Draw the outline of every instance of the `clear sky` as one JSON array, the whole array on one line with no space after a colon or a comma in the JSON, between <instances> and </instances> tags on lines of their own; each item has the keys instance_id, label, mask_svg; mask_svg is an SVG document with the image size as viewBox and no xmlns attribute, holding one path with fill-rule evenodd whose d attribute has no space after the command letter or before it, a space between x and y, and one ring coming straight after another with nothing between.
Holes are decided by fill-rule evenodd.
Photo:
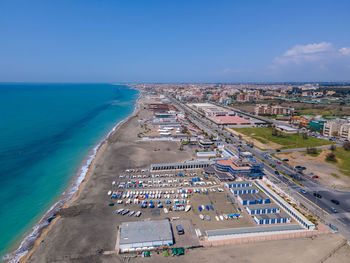
<instances>
[{"instance_id":1,"label":"clear sky","mask_svg":"<svg viewBox=\"0 0 350 263\"><path fill-rule=\"evenodd\" d=\"M221 1L163 0L159 1L145 0L95 0L45 0L41 1L31 0L0 0L0 82L211 82L282 81L350 81L350 0L340 0L275 0L241 0Z\"/></svg>"}]
</instances>

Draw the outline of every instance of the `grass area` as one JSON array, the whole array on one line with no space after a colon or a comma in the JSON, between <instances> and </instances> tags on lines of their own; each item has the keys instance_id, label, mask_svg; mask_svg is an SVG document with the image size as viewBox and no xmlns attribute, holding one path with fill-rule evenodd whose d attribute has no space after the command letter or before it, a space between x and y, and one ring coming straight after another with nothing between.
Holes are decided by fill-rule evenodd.
<instances>
[{"instance_id":1,"label":"grass area","mask_svg":"<svg viewBox=\"0 0 350 263\"><path fill-rule=\"evenodd\" d=\"M347 151L340 147L338 147L334 152L338 161L336 162L329 162L338 167L342 173L348 176L350 176L350 151Z\"/></svg>"},{"instance_id":2,"label":"grass area","mask_svg":"<svg viewBox=\"0 0 350 263\"><path fill-rule=\"evenodd\" d=\"M331 173L332 176L338 179L341 177L337 174L333 173Z\"/></svg>"},{"instance_id":3,"label":"grass area","mask_svg":"<svg viewBox=\"0 0 350 263\"><path fill-rule=\"evenodd\" d=\"M302 134L287 134L283 133L283 136L272 136L272 128L249 127L247 128L235 128L236 131L243 134L253 138L259 141L264 144L267 144L269 141L283 146L279 149L287 149L313 147L332 144L334 143L332 142L316 138L310 136L306 139L303 138Z\"/></svg>"},{"instance_id":4,"label":"grass area","mask_svg":"<svg viewBox=\"0 0 350 263\"><path fill-rule=\"evenodd\" d=\"M305 110L301 110L300 113L302 115L322 115L322 116L326 115L330 115L333 113L329 110L321 110L321 111L318 109L303 109Z\"/></svg>"}]
</instances>

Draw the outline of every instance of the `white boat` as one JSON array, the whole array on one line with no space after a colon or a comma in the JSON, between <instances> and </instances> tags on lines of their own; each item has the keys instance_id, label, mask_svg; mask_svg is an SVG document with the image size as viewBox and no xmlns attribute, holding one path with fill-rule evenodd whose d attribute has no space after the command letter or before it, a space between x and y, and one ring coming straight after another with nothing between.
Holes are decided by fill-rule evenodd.
<instances>
[{"instance_id":1,"label":"white boat","mask_svg":"<svg viewBox=\"0 0 350 263\"><path fill-rule=\"evenodd\" d=\"M131 211L128 215L128 216L132 216L135 212L136 211Z\"/></svg>"},{"instance_id":2,"label":"white boat","mask_svg":"<svg viewBox=\"0 0 350 263\"><path fill-rule=\"evenodd\" d=\"M112 193L111 189L109 192L108 190L108 195L109 197Z\"/></svg>"},{"instance_id":3,"label":"white boat","mask_svg":"<svg viewBox=\"0 0 350 263\"><path fill-rule=\"evenodd\" d=\"M218 222L219 221L219 217L217 216L215 216L215 218Z\"/></svg>"},{"instance_id":4,"label":"white boat","mask_svg":"<svg viewBox=\"0 0 350 263\"><path fill-rule=\"evenodd\" d=\"M168 214L168 210L169 209L165 208L163 210L165 214Z\"/></svg>"},{"instance_id":5,"label":"white boat","mask_svg":"<svg viewBox=\"0 0 350 263\"><path fill-rule=\"evenodd\" d=\"M224 220L224 217L221 215L219 216L220 220Z\"/></svg>"},{"instance_id":6,"label":"white boat","mask_svg":"<svg viewBox=\"0 0 350 263\"><path fill-rule=\"evenodd\" d=\"M185 210L185 212L187 212L191 209L191 205L186 205Z\"/></svg>"},{"instance_id":7,"label":"white boat","mask_svg":"<svg viewBox=\"0 0 350 263\"><path fill-rule=\"evenodd\" d=\"M200 214L199 216L201 220L204 220L204 215Z\"/></svg>"}]
</instances>

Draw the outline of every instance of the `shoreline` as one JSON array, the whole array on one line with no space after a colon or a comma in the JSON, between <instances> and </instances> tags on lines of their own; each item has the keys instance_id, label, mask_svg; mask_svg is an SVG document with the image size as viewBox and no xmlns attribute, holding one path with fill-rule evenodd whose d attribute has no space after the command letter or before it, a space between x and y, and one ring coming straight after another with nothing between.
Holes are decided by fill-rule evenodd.
<instances>
[{"instance_id":1,"label":"shoreline","mask_svg":"<svg viewBox=\"0 0 350 263\"><path fill-rule=\"evenodd\" d=\"M128 87L128 88L138 90L139 94L135 102L135 106L133 112L124 119L118 122L89 152L79 166L75 174L58 200L49 208L35 225L29 230L27 235L22 239L19 246L14 251L9 253L3 258L4 262L12 263L21 262L25 262L34 251L40 242L42 241L46 234L52 227L60 216L56 216L57 212L61 209L67 207L76 200L84 186L87 182L93 166L97 157L104 148L109 138L114 134L126 123L136 115L139 109L139 104L142 97L142 92L135 88ZM49 223L47 220L53 216L55 216Z\"/></svg>"}]
</instances>

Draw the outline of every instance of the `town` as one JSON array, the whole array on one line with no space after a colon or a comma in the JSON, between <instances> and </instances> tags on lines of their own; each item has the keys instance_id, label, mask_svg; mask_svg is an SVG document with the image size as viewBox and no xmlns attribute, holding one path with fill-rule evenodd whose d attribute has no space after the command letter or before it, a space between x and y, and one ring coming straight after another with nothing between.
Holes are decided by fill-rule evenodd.
<instances>
[{"instance_id":1,"label":"town","mask_svg":"<svg viewBox=\"0 0 350 263\"><path fill-rule=\"evenodd\" d=\"M350 159L349 134L350 120L346 114L350 109L347 105L350 99L339 94L348 87L323 89L318 85L305 84L297 87L286 85L257 86L253 85L189 85L132 85L141 91L144 97L141 107L148 113L140 121L139 142L172 142L178 145L177 152L187 152L192 157L182 162L154 163L145 167L130 167L116 177L108 194L117 216L127 216L118 229L116 248L117 253L130 255L142 252L142 256L149 257L154 251L164 256L185 254L186 249L269 240L311 236L339 232L349 241L350 235L350 220L345 213L349 210L348 203L339 201L348 199L348 192L341 191L349 188ZM322 102L325 115L314 114L313 109ZM296 101L290 107L275 101ZM334 169L334 174L327 171Z\"/></svg>"}]
</instances>

